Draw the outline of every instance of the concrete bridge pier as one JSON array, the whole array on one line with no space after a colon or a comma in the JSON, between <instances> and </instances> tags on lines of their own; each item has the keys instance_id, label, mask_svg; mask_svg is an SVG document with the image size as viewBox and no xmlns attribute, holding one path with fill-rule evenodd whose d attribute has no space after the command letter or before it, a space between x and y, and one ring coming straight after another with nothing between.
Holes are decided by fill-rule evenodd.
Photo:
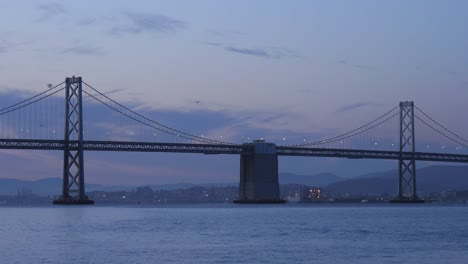
<instances>
[{"instance_id":1,"label":"concrete bridge pier","mask_svg":"<svg viewBox=\"0 0 468 264\"><path fill-rule=\"evenodd\" d=\"M272 143L267 143L262 140L257 140L252 143L243 144L249 152L241 154L240 161L240 176L239 199L234 201L234 203L284 203L285 201L280 199L278 175L278 157L276 151L276 145Z\"/></svg>"}]
</instances>

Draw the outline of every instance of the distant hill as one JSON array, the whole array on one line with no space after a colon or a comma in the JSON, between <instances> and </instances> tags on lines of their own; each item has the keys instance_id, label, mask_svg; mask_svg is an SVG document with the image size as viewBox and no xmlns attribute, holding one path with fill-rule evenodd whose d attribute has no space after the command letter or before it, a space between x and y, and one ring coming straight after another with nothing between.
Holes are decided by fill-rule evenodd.
<instances>
[{"instance_id":1,"label":"distant hill","mask_svg":"<svg viewBox=\"0 0 468 264\"><path fill-rule=\"evenodd\" d=\"M351 179L343 179L333 174L325 173L313 175L301 175L290 173L279 173L279 180L280 184L302 184L310 186L324 187L333 192L344 193L348 192L354 194L379 194L384 193L395 194L397 191L397 183L398 173L395 169L394 171L379 172L362 175ZM468 166L430 166L417 169L417 183L418 192L433 192L447 190L468 190ZM35 181L28 181L12 179L0 179L0 195L16 195L18 190L30 190L35 194L43 196L48 195L59 195L61 192L62 180L59 178L48 178ZM162 190L185 189L197 186L201 186L205 187L214 186L220 187L227 186L237 186L239 183L225 184L203 184L181 183L179 184L151 185L145 185L150 187L154 190ZM129 191L135 189L135 186L110 186L95 184L86 184L86 191Z\"/></svg>"},{"instance_id":2,"label":"distant hill","mask_svg":"<svg viewBox=\"0 0 468 264\"><path fill-rule=\"evenodd\" d=\"M333 174L327 173L323 173L312 175L301 175L290 173L279 173L279 180L280 184L302 184L310 186L323 187L332 183L337 182L343 180L343 179Z\"/></svg>"},{"instance_id":3,"label":"distant hill","mask_svg":"<svg viewBox=\"0 0 468 264\"><path fill-rule=\"evenodd\" d=\"M47 178L34 181L30 181L13 179L0 179L0 195L16 195L18 190L28 190L35 194L43 196L50 195L60 195L62 186L62 178ZM302 184L314 186L325 186L331 183L341 180L342 179L333 174L324 173L315 175L300 175L289 173L280 173L279 178L280 184ZM207 187L214 186L218 187L231 186L238 186L238 183L224 184L219 184L215 183L211 184L202 184L180 183L178 184L148 185L143 185L149 187L156 191L161 190L185 189L197 186ZM86 184L86 192L97 191L129 191L135 189L137 186L127 186L123 185L111 186L96 184Z\"/></svg>"},{"instance_id":4,"label":"distant hill","mask_svg":"<svg viewBox=\"0 0 468 264\"><path fill-rule=\"evenodd\" d=\"M18 190L23 191L32 191L32 193L43 196L48 195L57 195L61 194L62 183L62 179L56 178L46 178L38 180L34 181L30 181L13 179L0 179L0 195L17 195ZM104 188L104 185L92 184L86 184L86 191L89 191ZM115 188L113 185L106 188ZM121 187L115 187L121 189Z\"/></svg>"},{"instance_id":5,"label":"distant hill","mask_svg":"<svg viewBox=\"0 0 468 264\"><path fill-rule=\"evenodd\" d=\"M45 195L54 194L61 194L61 180L53 178L49 178L47 179L42 179L35 181L29 181L13 179L0 179L0 195L13 195L17 194L18 190L22 191L23 190L27 190L31 191L35 194Z\"/></svg>"},{"instance_id":6,"label":"distant hill","mask_svg":"<svg viewBox=\"0 0 468 264\"><path fill-rule=\"evenodd\" d=\"M16 195L19 189L21 191L26 190L30 191L34 194L42 196L53 195L60 195L62 191L62 179L58 178L47 178L34 181L30 181L13 179L0 179L0 195ZM203 184L197 185L189 183L180 183L178 184L148 185L145 185L156 191L161 190L187 189L196 186L205 186L203 187L216 186L218 187L236 185L238 184ZM112 186L96 184L85 184L86 192L99 191L129 191L135 189L137 186L132 186L118 185Z\"/></svg>"},{"instance_id":7,"label":"distant hill","mask_svg":"<svg viewBox=\"0 0 468 264\"><path fill-rule=\"evenodd\" d=\"M428 192L438 192L446 190L468 190L468 166L441 166L437 165L418 169L416 174L417 182L417 189L419 193ZM327 190L338 193L364 194L375 195L384 193L395 194L397 193L398 176L398 171L394 170L395 171L382 172L363 175L356 178L344 180L326 185Z\"/></svg>"}]
</instances>

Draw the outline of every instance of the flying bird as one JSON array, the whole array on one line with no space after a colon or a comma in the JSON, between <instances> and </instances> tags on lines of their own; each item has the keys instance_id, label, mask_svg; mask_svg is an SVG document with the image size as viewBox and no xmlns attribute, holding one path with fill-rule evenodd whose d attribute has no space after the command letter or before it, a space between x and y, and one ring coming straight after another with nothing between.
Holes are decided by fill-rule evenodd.
<instances>
[{"instance_id":1,"label":"flying bird","mask_svg":"<svg viewBox=\"0 0 468 264\"><path fill-rule=\"evenodd\" d=\"M200 103L200 100L196 100L195 103L198 103L196 104Z\"/></svg>"}]
</instances>

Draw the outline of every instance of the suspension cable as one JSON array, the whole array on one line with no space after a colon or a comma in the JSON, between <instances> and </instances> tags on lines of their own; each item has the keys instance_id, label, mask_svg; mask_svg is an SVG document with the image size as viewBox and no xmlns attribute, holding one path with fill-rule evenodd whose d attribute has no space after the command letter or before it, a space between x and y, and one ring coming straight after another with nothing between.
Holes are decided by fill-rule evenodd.
<instances>
[{"instance_id":1,"label":"suspension cable","mask_svg":"<svg viewBox=\"0 0 468 264\"><path fill-rule=\"evenodd\" d=\"M66 82L63 82L59 84L52 87L47 90L40 93L34 96L24 100L12 105L2 109L0 109L0 112L7 110L22 104L40 96L47 93L52 90L55 89L65 83ZM41 100L47 97L49 96L47 96L41 99L40 100ZM40 101L38 100L37 100L33 102L35 102ZM5 114L6 113L2 113L1 115ZM63 90L64 88L60 89ZM54 94L57 93L56 91ZM15 109L20 109L18 108L17 108ZM10 110L9 112L11 112Z\"/></svg>"},{"instance_id":2,"label":"suspension cable","mask_svg":"<svg viewBox=\"0 0 468 264\"><path fill-rule=\"evenodd\" d=\"M290 146L303 147L313 145L319 145L330 142L334 142L354 136L362 133L379 125L388 120L396 115L397 114L395 114L374 126L373 126L362 131L357 133L356 132L371 125L372 124L388 115L400 106L397 106L382 115L368 123L345 133L318 141L307 143L292 145ZM350 136L348 135L353 134Z\"/></svg>"},{"instance_id":3,"label":"suspension cable","mask_svg":"<svg viewBox=\"0 0 468 264\"><path fill-rule=\"evenodd\" d=\"M468 142L468 140L464 138L453 132L435 120L419 108L416 106L414 107L418 110L425 116L440 127L448 132L459 139L464 140L462 141Z\"/></svg>"},{"instance_id":4,"label":"suspension cable","mask_svg":"<svg viewBox=\"0 0 468 264\"><path fill-rule=\"evenodd\" d=\"M44 99L52 96L65 89L65 87L62 88L50 94L32 101L24 105L14 108L2 113L0 113L0 117L1 116L19 109L21 109L35 103L40 101ZM12 107L14 106L10 106L10 107L4 109L7 109ZM19 104L14 104L17 105ZM37 97L36 95L35 97Z\"/></svg>"},{"instance_id":5,"label":"suspension cable","mask_svg":"<svg viewBox=\"0 0 468 264\"><path fill-rule=\"evenodd\" d=\"M395 113L389 117L361 131L351 134L347 133L348 135L344 137L341 137L337 139L329 140L325 140L309 143L307 144L293 145L291 146L298 147L303 147L315 145L321 145L338 141L345 139L361 134L374 128L384 123L398 115L400 113Z\"/></svg>"},{"instance_id":6,"label":"suspension cable","mask_svg":"<svg viewBox=\"0 0 468 264\"><path fill-rule=\"evenodd\" d=\"M190 140L193 140L205 143L213 143L211 140L207 139L203 140L203 138L196 138L190 137L186 135L177 133L163 129L147 123L136 118L120 110L105 102L91 94L84 90L83 91L84 93L96 100L102 104L115 111L137 122L157 130L161 132L167 133L172 135Z\"/></svg>"},{"instance_id":7,"label":"suspension cable","mask_svg":"<svg viewBox=\"0 0 468 264\"><path fill-rule=\"evenodd\" d=\"M83 81L84 84L91 89L108 100L128 111L137 116L157 125L174 132L178 134L182 134L189 137L193 140L203 141L203 142L207 143L209 142L219 144L227 144L232 145L232 143L225 142L198 136L178 130L167 126L148 118L138 113L119 103L109 97L96 89L90 85Z\"/></svg>"},{"instance_id":8,"label":"suspension cable","mask_svg":"<svg viewBox=\"0 0 468 264\"><path fill-rule=\"evenodd\" d=\"M108 100L121 107L131 113L147 121L160 126L159 128L155 126L147 123L129 115L118 109L99 99L95 96L85 91L82 91L85 93L106 106L119 113L135 121L144 125L155 129L162 132L181 137L186 139L193 140L205 143L228 144L232 144L230 143L224 142L207 138L197 136L180 131L164 125L159 123L144 116L124 106L105 95L84 82L83 83L94 91Z\"/></svg>"},{"instance_id":9,"label":"suspension cable","mask_svg":"<svg viewBox=\"0 0 468 264\"><path fill-rule=\"evenodd\" d=\"M432 126L415 114L415 117L427 126L435 131L441 135L452 141L465 147L468 147L468 145L461 142L447 135L438 129Z\"/></svg>"}]
</instances>

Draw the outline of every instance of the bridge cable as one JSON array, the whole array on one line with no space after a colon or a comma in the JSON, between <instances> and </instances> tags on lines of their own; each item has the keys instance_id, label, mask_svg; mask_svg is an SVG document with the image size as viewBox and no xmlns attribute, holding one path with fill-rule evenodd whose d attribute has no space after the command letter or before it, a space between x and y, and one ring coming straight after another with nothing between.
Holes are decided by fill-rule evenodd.
<instances>
[{"instance_id":1,"label":"bridge cable","mask_svg":"<svg viewBox=\"0 0 468 264\"><path fill-rule=\"evenodd\" d=\"M155 129L161 132L167 133L175 136L180 135L173 132L169 131L153 126L152 125L140 120L133 117L112 106L98 98L91 94L86 91L82 91L86 94L104 105L117 112L137 122L147 126ZM193 140L193 138L187 138L189 137L180 136L186 139Z\"/></svg>"},{"instance_id":2,"label":"bridge cable","mask_svg":"<svg viewBox=\"0 0 468 264\"><path fill-rule=\"evenodd\" d=\"M433 122L451 134L459 139L464 140L462 141L468 142L468 140L451 131L451 130L447 128L435 120L419 108L416 105L415 108L419 110L422 114L428 118Z\"/></svg>"},{"instance_id":3,"label":"bridge cable","mask_svg":"<svg viewBox=\"0 0 468 264\"><path fill-rule=\"evenodd\" d=\"M84 90L83 91L83 92L94 99L113 110L135 121L144 125L152 128L161 132L167 133L171 135L177 136L185 139L199 141L199 142L208 143L213 143L210 139L200 140L204 138L198 139L196 139L192 137L187 136L185 133L181 134L180 133L172 132L175 130L169 131L155 126L147 123L136 118L120 110L105 102L93 95ZM129 111L132 112L134 111Z\"/></svg>"},{"instance_id":4,"label":"bridge cable","mask_svg":"<svg viewBox=\"0 0 468 264\"><path fill-rule=\"evenodd\" d=\"M225 142L211 139L197 136L192 134L181 131L167 126L148 118L138 113L119 103L99 91L90 85L83 81L83 83L91 89L96 92L100 95L112 102L130 112L148 121L157 125L173 131L178 134L182 134L191 138L189 139L208 143L227 144L232 145L232 143ZM91 96L88 92L87 94ZM92 97L96 99L93 95ZM121 114L123 113L119 111ZM102 101L99 102L103 103Z\"/></svg>"},{"instance_id":5,"label":"bridge cable","mask_svg":"<svg viewBox=\"0 0 468 264\"><path fill-rule=\"evenodd\" d=\"M39 98L24 105L20 106L17 107L5 112L1 113L0 113L0 117L1 116L14 111L20 109L24 108L30 105L40 101L44 99L52 96L65 89L65 87L62 88L50 94L43 97ZM18 103L14 105L0 110L0 112L7 109L8 109L19 104L20 103ZM35 96L27 100L23 101L23 103L26 101L38 96Z\"/></svg>"},{"instance_id":6,"label":"bridge cable","mask_svg":"<svg viewBox=\"0 0 468 264\"><path fill-rule=\"evenodd\" d=\"M400 107L398 106L397 106L382 115L368 123L357 128L342 134L322 140L313 142L300 144L290 145L291 146L299 147L304 146L315 145L319 145L331 142L339 141L339 140L348 138L352 136L360 134L373 128L387 121L392 118L399 113L397 113L386 119L382 122L378 123L378 124L360 132L353 134L351 134L366 127L367 127L372 124L388 115L396 109Z\"/></svg>"},{"instance_id":7,"label":"bridge cable","mask_svg":"<svg viewBox=\"0 0 468 264\"><path fill-rule=\"evenodd\" d=\"M38 94L34 96L17 103L2 109L0 109L0 112L2 112L9 109L17 106L22 104L26 102L42 95L54 89L55 89L61 85L65 83L66 82L63 82L59 84L54 86L49 89ZM39 101L47 97L49 96L47 96L39 100L34 101L36 102ZM60 89L63 90L64 88ZM54 95L56 93L55 91ZM0 115L4 115L2 114L0 114Z\"/></svg>"},{"instance_id":8,"label":"bridge cable","mask_svg":"<svg viewBox=\"0 0 468 264\"><path fill-rule=\"evenodd\" d=\"M184 134L180 134L157 127L140 120L116 108L111 105L92 95L86 91L82 91L94 99L111 109L127 117L136 122L152 128L158 131L169 134L175 136L190 140L197 141L204 143L213 143L208 139L204 140L200 140L185 136Z\"/></svg>"},{"instance_id":9,"label":"bridge cable","mask_svg":"<svg viewBox=\"0 0 468 264\"><path fill-rule=\"evenodd\" d=\"M357 132L356 133L347 135L347 136L332 140L328 141L322 140L324 141L313 142L305 144L299 145L292 145L295 147L301 147L307 145L307 146L314 145L321 145L338 141L345 139L361 134L374 128L384 123L398 115L399 115L399 112L398 112L376 124L361 131Z\"/></svg>"},{"instance_id":10,"label":"bridge cable","mask_svg":"<svg viewBox=\"0 0 468 264\"><path fill-rule=\"evenodd\" d=\"M468 145L458 141L458 140L455 139L448 135L447 135L438 129L432 126L428 123L415 114L415 117L427 126L437 132L441 135L452 141L465 147L468 147Z\"/></svg>"}]
</instances>

